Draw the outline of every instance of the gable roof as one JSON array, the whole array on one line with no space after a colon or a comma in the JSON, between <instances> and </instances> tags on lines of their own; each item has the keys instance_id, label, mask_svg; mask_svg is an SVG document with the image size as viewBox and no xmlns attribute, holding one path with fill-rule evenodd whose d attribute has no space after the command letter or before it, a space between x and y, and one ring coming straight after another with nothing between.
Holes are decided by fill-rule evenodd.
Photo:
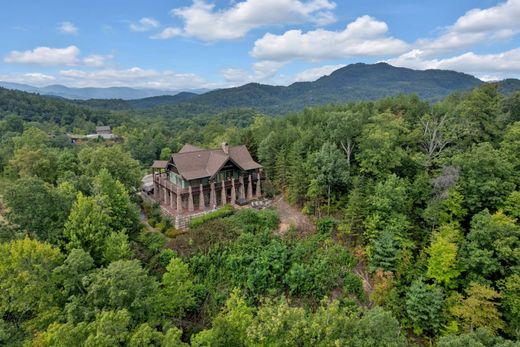
<instances>
[{"instance_id":1,"label":"gable roof","mask_svg":"<svg viewBox=\"0 0 520 347\"><path fill-rule=\"evenodd\" d=\"M203 149L186 143L179 152L172 154L169 162L174 165L181 176L188 180L203 178L210 178L216 175L226 163L230 161L243 170L251 170L263 167L254 161L245 145L228 147L228 154L222 148L216 149Z\"/></svg>"},{"instance_id":2,"label":"gable roof","mask_svg":"<svg viewBox=\"0 0 520 347\"><path fill-rule=\"evenodd\" d=\"M96 126L96 132L99 131L111 131L111 127L109 126Z\"/></svg>"}]
</instances>

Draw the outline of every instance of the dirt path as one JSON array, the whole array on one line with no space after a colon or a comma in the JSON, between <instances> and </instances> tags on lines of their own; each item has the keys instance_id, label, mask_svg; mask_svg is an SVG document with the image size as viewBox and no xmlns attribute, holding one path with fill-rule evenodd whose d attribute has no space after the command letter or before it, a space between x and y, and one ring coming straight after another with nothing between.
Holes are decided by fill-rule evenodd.
<instances>
[{"instance_id":1,"label":"dirt path","mask_svg":"<svg viewBox=\"0 0 520 347\"><path fill-rule=\"evenodd\" d=\"M308 216L304 215L300 210L289 205L282 196L278 196L274 198L273 205L276 209L280 218L279 233L282 234L286 233L292 225L293 226L302 233L311 233L315 231L314 223L312 223Z\"/></svg>"}]
</instances>

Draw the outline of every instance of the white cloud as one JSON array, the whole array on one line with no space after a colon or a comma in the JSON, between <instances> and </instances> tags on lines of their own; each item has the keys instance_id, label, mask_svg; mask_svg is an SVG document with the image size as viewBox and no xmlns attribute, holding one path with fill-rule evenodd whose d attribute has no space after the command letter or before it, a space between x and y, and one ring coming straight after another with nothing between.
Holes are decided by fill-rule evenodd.
<instances>
[{"instance_id":1,"label":"white cloud","mask_svg":"<svg viewBox=\"0 0 520 347\"><path fill-rule=\"evenodd\" d=\"M188 73L181 73L169 70L161 71L150 69L145 69L138 67L134 67L127 69L107 69L92 71L88 71L75 69L63 70L58 74L65 84L77 87L100 87L121 86L143 88L168 89L180 89L211 88L215 86L196 74Z\"/></svg>"},{"instance_id":2,"label":"white cloud","mask_svg":"<svg viewBox=\"0 0 520 347\"><path fill-rule=\"evenodd\" d=\"M70 66L79 64L78 63L80 51L78 47L73 45L63 48L39 47L32 50L20 51L11 51L4 59L4 63L28 64L43 65L68 65Z\"/></svg>"},{"instance_id":3,"label":"white cloud","mask_svg":"<svg viewBox=\"0 0 520 347\"><path fill-rule=\"evenodd\" d=\"M62 33L71 35L75 35L78 34L78 29L72 22L68 21L63 21L65 22L61 22L58 28L58 30Z\"/></svg>"},{"instance_id":4,"label":"white cloud","mask_svg":"<svg viewBox=\"0 0 520 347\"><path fill-rule=\"evenodd\" d=\"M168 27L164 29L164 30L157 34L151 36L152 39L169 39L173 37L182 35L182 30L178 28L172 27Z\"/></svg>"},{"instance_id":5,"label":"white cloud","mask_svg":"<svg viewBox=\"0 0 520 347\"><path fill-rule=\"evenodd\" d=\"M73 45L64 48L38 47L32 50L20 51L11 51L4 59L4 63L15 64L27 64L47 66L71 66L82 65L100 67L104 65L106 61L113 58L113 55L90 55L83 58L80 55L80 49Z\"/></svg>"},{"instance_id":6,"label":"white cloud","mask_svg":"<svg viewBox=\"0 0 520 347\"><path fill-rule=\"evenodd\" d=\"M397 58L388 60L389 63L393 65L418 69L441 69L454 70L471 74L488 79L492 78L494 79L506 77L510 77L513 75L520 76L520 48L516 48L505 52L490 54L477 54L470 52L452 57L440 59L429 59L423 55L420 50L414 50Z\"/></svg>"},{"instance_id":7,"label":"white cloud","mask_svg":"<svg viewBox=\"0 0 520 347\"><path fill-rule=\"evenodd\" d=\"M260 61L253 64L251 72L241 69L232 68L228 68L221 70L221 73L224 78L226 82L234 86L240 85L251 82L266 83L273 83L272 78L276 76L280 68L282 68L285 64L284 62L270 61Z\"/></svg>"},{"instance_id":8,"label":"white cloud","mask_svg":"<svg viewBox=\"0 0 520 347\"><path fill-rule=\"evenodd\" d=\"M337 4L328 0L247 0L238 2L229 8L216 10L215 5L202 0L194 0L191 6L173 9L171 12L172 16L180 17L184 22L183 28L170 28L170 35L164 35L165 38L181 35L200 39L204 41L231 40L244 37L250 30L261 27L273 25L283 25L293 23L313 23L317 25L325 25L335 21L332 11Z\"/></svg>"},{"instance_id":9,"label":"white cloud","mask_svg":"<svg viewBox=\"0 0 520 347\"><path fill-rule=\"evenodd\" d=\"M6 82L22 83L39 86L46 85L54 81L55 77L51 75L35 72L34 73L14 74L0 75L0 80Z\"/></svg>"},{"instance_id":10,"label":"white cloud","mask_svg":"<svg viewBox=\"0 0 520 347\"><path fill-rule=\"evenodd\" d=\"M459 51L481 42L490 42L509 39L520 32L520 0L509 0L492 7L485 9L473 9L467 12L462 16L452 25L444 28L439 36L435 38L420 39L415 43L415 47L423 52L423 55L427 55L432 56L449 52Z\"/></svg>"},{"instance_id":11,"label":"white cloud","mask_svg":"<svg viewBox=\"0 0 520 347\"><path fill-rule=\"evenodd\" d=\"M345 65L326 65L324 66L307 69L295 75L294 80L298 82L309 81L314 81L323 76L329 75L334 71L344 66Z\"/></svg>"},{"instance_id":12,"label":"white cloud","mask_svg":"<svg viewBox=\"0 0 520 347\"><path fill-rule=\"evenodd\" d=\"M362 16L347 25L343 31L330 31L322 29L318 29L304 33L300 30L290 30L281 35L276 35L268 33L256 41L251 52L252 56L261 59L269 60L286 61L299 58L312 61L359 56L388 56L402 53L409 47L404 41L391 37L386 36L388 29L387 23L375 19L369 16Z\"/></svg>"},{"instance_id":13,"label":"white cloud","mask_svg":"<svg viewBox=\"0 0 520 347\"><path fill-rule=\"evenodd\" d=\"M130 30L136 32L145 32L159 27L161 23L157 20L151 17L142 17L138 22L130 24Z\"/></svg>"}]
</instances>

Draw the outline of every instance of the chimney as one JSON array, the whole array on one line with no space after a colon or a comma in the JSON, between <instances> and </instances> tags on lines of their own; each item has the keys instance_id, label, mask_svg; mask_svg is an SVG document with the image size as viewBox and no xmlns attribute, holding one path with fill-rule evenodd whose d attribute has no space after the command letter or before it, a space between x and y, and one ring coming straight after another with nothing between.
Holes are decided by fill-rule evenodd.
<instances>
[{"instance_id":1,"label":"chimney","mask_svg":"<svg viewBox=\"0 0 520 347\"><path fill-rule=\"evenodd\" d=\"M227 142L223 142L222 144L222 148L223 152L227 155L229 155L229 147Z\"/></svg>"}]
</instances>

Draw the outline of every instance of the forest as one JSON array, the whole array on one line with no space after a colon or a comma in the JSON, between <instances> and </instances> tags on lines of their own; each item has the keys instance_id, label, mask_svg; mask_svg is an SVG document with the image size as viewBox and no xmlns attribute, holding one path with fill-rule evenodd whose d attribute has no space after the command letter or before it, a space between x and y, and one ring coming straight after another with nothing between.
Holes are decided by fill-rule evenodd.
<instances>
[{"instance_id":1,"label":"forest","mask_svg":"<svg viewBox=\"0 0 520 347\"><path fill-rule=\"evenodd\" d=\"M0 88L0 346L342 346L363 347L368 346L511 347L520 345L520 91L504 96L495 84L484 84L470 91L456 93L434 103L406 94L375 100L325 105L285 114L265 115L251 108L231 108L215 111L193 105L192 111L160 112L160 108L133 110L108 101L99 107ZM245 144L266 173L265 196L282 198L313 220L314 232L303 232L294 227L283 233L278 231L279 217L276 210L230 209L215 218L194 223L188 231L174 230L170 221L139 197L141 180L154 159L166 159L185 143L216 148L222 143ZM98 140L79 145L71 144L67 133L84 134L94 131L96 125L108 125L125 140L121 143Z\"/></svg>"}]
</instances>

